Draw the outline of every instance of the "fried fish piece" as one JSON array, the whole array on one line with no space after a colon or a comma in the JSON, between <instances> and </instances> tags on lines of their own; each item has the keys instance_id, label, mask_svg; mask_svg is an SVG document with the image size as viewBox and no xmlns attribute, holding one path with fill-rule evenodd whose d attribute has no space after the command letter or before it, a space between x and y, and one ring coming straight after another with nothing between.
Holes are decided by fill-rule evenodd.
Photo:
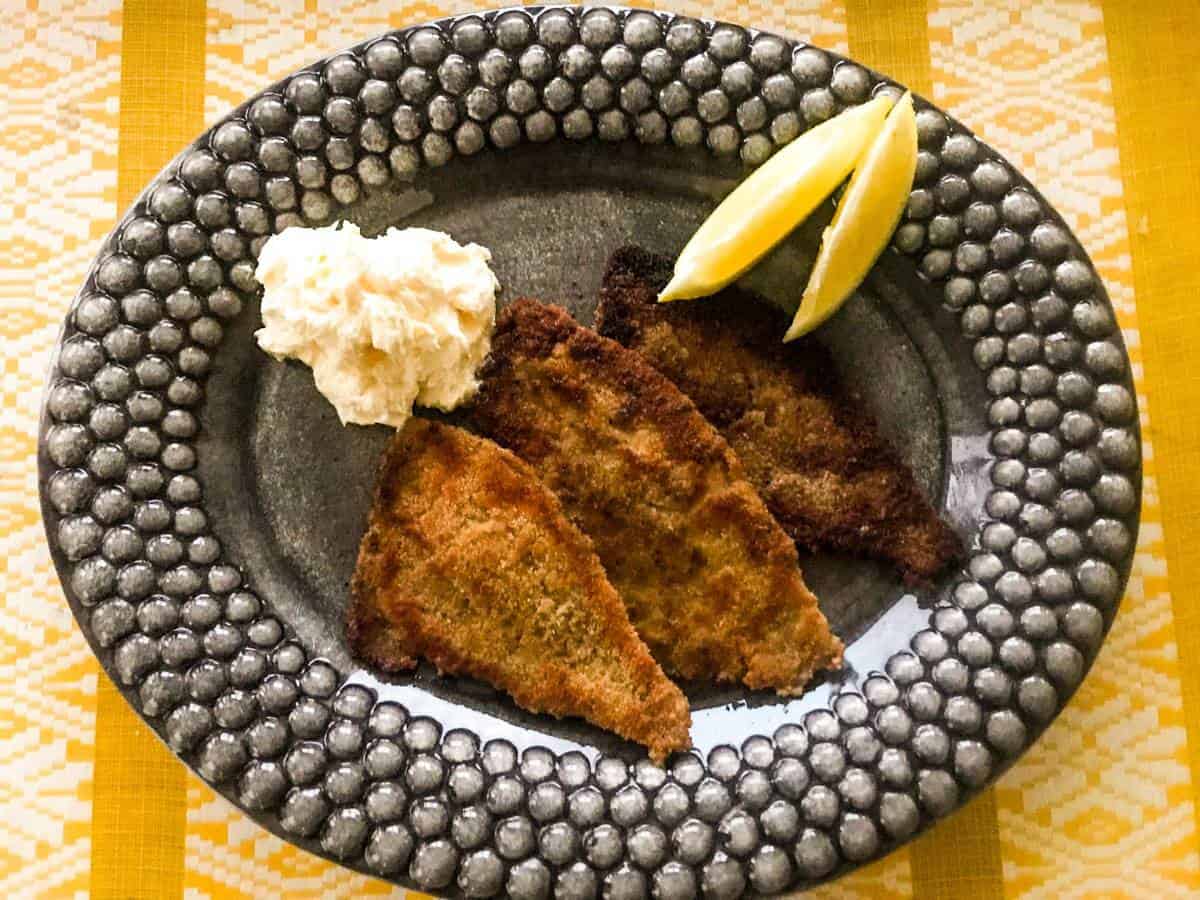
<instances>
[{"instance_id":1,"label":"fried fish piece","mask_svg":"<svg viewBox=\"0 0 1200 900\"><path fill-rule=\"evenodd\" d=\"M564 309L523 298L499 314L491 354L481 370L481 390L471 415L481 430L525 459L560 499L567 514L590 538L637 631L666 670L686 678L733 682L797 693L817 670L837 666L843 653L801 576L794 544L775 522L744 475L736 455L687 398L637 354L577 324Z\"/></svg>"},{"instance_id":2,"label":"fried fish piece","mask_svg":"<svg viewBox=\"0 0 1200 900\"><path fill-rule=\"evenodd\" d=\"M395 436L384 457L367 531L362 541L352 583L348 628L351 645L358 656L384 670L412 669L418 657L432 661L440 671L479 678L509 693L521 708L560 716L578 716L647 747L655 760L689 746L689 705L679 688L666 677L635 632L587 537L568 521L559 502L523 461L494 443L451 426L414 418Z\"/></svg>"},{"instance_id":3,"label":"fried fish piece","mask_svg":"<svg viewBox=\"0 0 1200 900\"><path fill-rule=\"evenodd\" d=\"M765 301L734 286L699 301L658 304L656 297L671 275L671 261L632 246L614 252L602 282L596 329L639 353L675 383L725 437L746 466L747 475L781 525L800 545L813 550L829 548L892 561L909 583L925 583L963 552L959 538L938 516L910 473L879 435L874 422L855 399L839 386L832 362L820 344L810 338L782 344L789 320Z\"/></svg>"}]
</instances>

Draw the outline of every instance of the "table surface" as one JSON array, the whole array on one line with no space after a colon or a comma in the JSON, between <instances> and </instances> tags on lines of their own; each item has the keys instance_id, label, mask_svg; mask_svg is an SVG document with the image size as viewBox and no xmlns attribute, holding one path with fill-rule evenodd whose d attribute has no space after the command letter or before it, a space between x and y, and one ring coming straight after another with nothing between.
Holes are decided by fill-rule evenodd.
<instances>
[{"instance_id":1,"label":"table surface","mask_svg":"<svg viewBox=\"0 0 1200 900\"><path fill-rule=\"evenodd\" d=\"M968 124L1027 173L1071 223L1108 285L1133 362L1146 444L1142 526L1125 604L1093 670L1072 703L1032 750L991 789L915 843L813 894L831 898L1195 897L1200 893L1197 789L1200 773L1200 466L1195 462L1200 428L1200 318L1192 309L1200 297L1200 153L1190 139L1200 91L1192 41L1200 29L1200 4L1105 0L1060 3L848 0L677 0L675 10L773 29L853 56L903 81ZM145 182L201 128L258 89L315 58L379 32L470 8L471 3L301 0L0 0L0 186L2 386L0 393L0 822L0 897L207 898L404 896L404 892L308 855L265 832L186 771L147 731L99 670L62 597L48 557L38 510L35 465L37 414L50 351L66 309L101 239Z\"/></svg>"}]
</instances>

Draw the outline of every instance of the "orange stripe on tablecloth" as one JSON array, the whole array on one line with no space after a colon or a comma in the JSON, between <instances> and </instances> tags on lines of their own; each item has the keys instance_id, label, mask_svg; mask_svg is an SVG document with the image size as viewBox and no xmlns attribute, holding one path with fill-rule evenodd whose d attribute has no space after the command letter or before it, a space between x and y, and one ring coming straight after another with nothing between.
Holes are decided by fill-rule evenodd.
<instances>
[{"instance_id":1,"label":"orange stripe on tablecloth","mask_svg":"<svg viewBox=\"0 0 1200 900\"><path fill-rule=\"evenodd\" d=\"M928 96L932 85L927 26L927 6L925 0L845 0L846 18L850 57L877 70L920 94Z\"/></svg>"},{"instance_id":2,"label":"orange stripe on tablecloth","mask_svg":"<svg viewBox=\"0 0 1200 900\"><path fill-rule=\"evenodd\" d=\"M1196 833L1183 707L1151 430L1147 428L1142 528L1125 601L1094 667L1061 716L995 787L1006 889L1009 896L1109 897L1134 883L1140 896L1196 896ZM936 101L965 120L1037 184L1073 228L1107 286L1126 342L1139 396L1144 398L1143 348L1137 321L1146 297L1134 299L1129 238L1116 133L1117 128L1106 42L1122 40L1118 29L1106 29L1099 2L1081 0L1042 4L983 5L968 0L930 0L929 22Z\"/></svg>"},{"instance_id":3,"label":"orange stripe on tablecloth","mask_svg":"<svg viewBox=\"0 0 1200 900\"><path fill-rule=\"evenodd\" d=\"M177 897L182 895L186 781L186 770L142 723L110 680L100 677L97 696L92 825L91 897L118 900ZM118 207L123 211L161 167L202 129L205 35L205 3L201 0L176 0L170 4L145 0L125 0L123 18L118 157Z\"/></svg>"},{"instance_id":4,"label":"orange stripe on tablecloth","mask_svg":"<svg viewBox=\"0 0 1200 900\"><path fill-rule=\"evenodd\" d=\"M1196 69L1194 42L1200 30L1200 7L1194 3L1137 4L1120 0L1104 0L1103 7L1133 273L1152 433L1169 578L1191 772L1191 808L1200 831L1200 809L1195 792L1200 788L1200 591L1200 542L1200 463L1196 462L1200 438L1200 317L1196 313L1196 298L1200 296L1200 270L1197 266L1197 247L1200 242L1200 150L1195 142L1196 98L1200 93L1200 70Z\"/></svg>"},{"instance_id":5,"label":"orange stripe on tablecloth","mask_svg":"<svg viewBox=\"0 0 1200 900\"><path fill-rule=\"evenodd\" d=\"M919 900L954 900L965 897L981 900L1004 897L1000 842L994 794L989 790L909 846L913 896ZM926 0L845 0L850 56L924 96L931 98L933 90L928 27L928 10Z\"/></svg>"},{"instance_id":6,"label":"orange stripe on tablecloth","mask_svg":"<svg viewBox=\"0 0 1200 900\"><path fill-rule=\"evenodd\" d=\"M1005 895L995 793L990 787L948 818L940 822L912 844L911 857L914 899L919 900L1003 900Z\"/></svg>"}]
</instances>

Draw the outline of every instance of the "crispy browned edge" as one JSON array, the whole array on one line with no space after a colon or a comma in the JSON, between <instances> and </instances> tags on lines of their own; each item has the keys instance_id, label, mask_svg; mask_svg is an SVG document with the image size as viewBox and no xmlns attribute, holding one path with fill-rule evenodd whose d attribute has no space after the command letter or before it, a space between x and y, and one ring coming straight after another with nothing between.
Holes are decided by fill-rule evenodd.
<instances>
[{"instance_id":1,"label":"crispy browned edge","mask_svg":"<svg viewBox=\"0 0 1200 900\"><path fill-rule=\"evenodd\" d=\"M636 352L579 324L565 308L523 296L501 311L497 320L490 354L480 372L481 389L473 407L473 420L491 437L506 446L519 445L523 428L492 412L498 397L500 379L522 360L548 358L561 343L574 361L612 378L628 395L629 411L653 420L668 438L667 442L683 459L705 463L719 460L733 478L745 481L745 473L740 460L723 437L701 415L692 400ZM805 586L819 630L810 635L812 652L809 669L794 674L791 683L758 684L753 687L773 687L781 694L796 694L818 670L841 667L844 647L832 632L815 599ZM767 528L754 529L750 547L754 554L793 566L800 575L795 546L765 508L761 507ZM746 481L747 496L760 506L762 501Z\"/></svg>"},{"instance_id":2,"label":"crispy browned edge","mask_svg":"<svg viewBox=\"0 0 1200 900\"><path fill-rule=\"evenodd\" d=\"M854 437L857 447L856 462L860 469L889 468L903 477L902 502L910 519L920 521L928 538L918 548L893 541L882 550L813 523L802 530L780 510L773 509L785 529L807 550L831 549L885 558L897 566L907 584L926 584L963 554L962 540L937 514L908 469L880 436L876 425L859 398L842 386L827 350L811 335L786 345L781 338L789 323L785 315L763 298L733 285L703 300L684 303L657 304L655 297L671 276L672 264L668 258L629 244L617 249L611 256L603 276L595 329L625 346L636 345L644 322L670 321L683 316L705 328L735 329L739 343L753 353L801 377L807 391L834 399L833 414L838 425ZM734 421L742 411L732 406L704 411L717 421ZM882 505L877 510L879 527L886 527L888 511Z\"/></svg>"},{"instance_id":3,"label":"crispy browned edge","mask_svg":"<svg viewBox=\"0 0 1200 900\"><path fill-rule=\"evenodd\" d=\"M575 362L605 370L629 396L628 410L655 421L668 438L669 445L687 460L705 463L720 460L732 478L746 480L743 464L725 439L702 416L692 400L637 352L576 322L566 309L530 298L519 298L498 316L492 351L480 372L481 388L473 408L476 422L484 421L483 413L491 406L498 376L512 369L514 362L526 358L543 358L552 354L556 346L564 343ZM519 437L519 428L506 420L486 416L486 432L506 446ZM796 554L777 540L779 533L775 529L755 533L760 542L751 547L758 554L766 555L781 550L794 560Z\"/></svg>"},{"instance_id":4,"label":"crispy browned edge","mask_svg":"<svg viewBox=\"0 0 1200 900\"><path fill-rule=\"evenodd\" d=\"M474 405L476 419L492 405L498 377L512 369L515 362L525 358L540 359L551 355L557 345L564 344L576 363L605 371L629 397L629 411L655 420L667 435L673 448L688 460L704 463L720 460L734 478L745 478L740 460L714 428L696 428L696 417L701 418L693 402L639 355L577 323L564 308L529 298L519 298L498 316L490 354L480 372L481 389ZM518 436L512 423L488 418L487 432L503 445L508 445Z\"/></svg>"},{"instance_id":5,"label":"crispy browned edge","mask_svg":"<svg viewBox=\"0 0 1200 900\"><path fill-rule=\"evenodd\" d=\"M368 539L380 526L382 507L391 492L395 490L408 454L419 439L413 431L403 428L396 431L386 447L377 468L376 480L367 528L361 540L350 585L350 603L346 614L347 636L353 654L373 667L388 673L397 673L415 668L418 661L406 650L402 636L390 627L373 602L378 586L369 579L364 564Z\"/></svg>"},{"instance_id":6,"label":"crispy browned edge","mask_svg":"<svg viewBox=\"0 0 1200 900\"><path fill-rule=\"evenodd\" d=\"M404 468L414 463L430 442L455 441L464 449L473 442L495 455L495 460L520 478L514 498L522 508L542 510L548 530L567 538L563 550L579 556L577 569L583 582L607 597L591 594L593 602L604 602L607 612L621 619L631 641L627 663L633 670L645 674L653 685L647 702L639 710L622 703L623 736L646 745L652 758L661 762L669 753L689 747L690 710L681 690L664 675L630 625L622 604L606 578L589 540L566 517L557 498L543 486L532 469L516 455L486 439L451 426L414 419L390 441L381 462L367 531L363 538L351 585L351 600L347 613L347 631L352 653L370 665L391 674L415 668L418 656L427 656L441 671L466 675L470 661L451 648L427 638L415 651L406 644L403 619L390 623L379 609L377 595L387 587L376 573L389 567L373 548L378 542L369 539L384 527L384 509L404 487ZM552 680L542 684L530 684L523 690L520 705L559 715L575 715ZM486 679L488 673L470 672Z\"/></svg>"}]
</instances>

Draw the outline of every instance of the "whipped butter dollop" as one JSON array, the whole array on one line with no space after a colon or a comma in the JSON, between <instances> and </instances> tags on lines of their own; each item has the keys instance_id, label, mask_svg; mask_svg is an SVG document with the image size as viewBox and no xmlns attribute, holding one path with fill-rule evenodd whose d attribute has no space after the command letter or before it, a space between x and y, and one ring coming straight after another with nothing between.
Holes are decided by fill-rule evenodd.
<instances>
[{"instance_id":1,"label":"whipped butter dollop","mask_svg":"<svg viewBox=\"0 0 1200 900\"><path fill-rule=\"evenodd\" d=\"M383 423L398 428L410 417L414 404L448 411L470 399L478 389L476 372L489 350L499 284L489 265L490 251L476 244L461 245L445 233L421 228L391 229L377 238L364 238L356 225L347 223L314 229L294 227L270 238L262 249L255 273L264 290L261 308L263 327L254 335L262 349L276 358L294 358L312 367L317 388L333 404L343 424Z\"/></svg>"}]
</instances>

